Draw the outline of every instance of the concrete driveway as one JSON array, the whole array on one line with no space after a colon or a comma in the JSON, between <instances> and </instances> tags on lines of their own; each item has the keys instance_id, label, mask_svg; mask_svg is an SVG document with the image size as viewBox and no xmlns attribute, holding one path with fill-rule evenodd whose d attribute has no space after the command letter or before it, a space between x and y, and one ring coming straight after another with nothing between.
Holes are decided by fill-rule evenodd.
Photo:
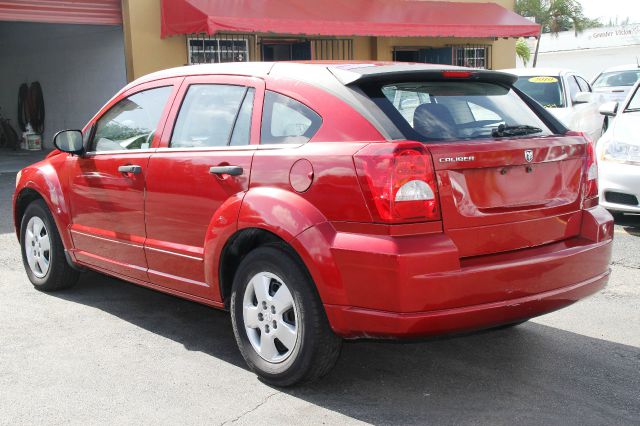
<instances>
[{"instance_id":1,"label":"concrete driveway","mask_svg":"<svg viewBox=\"0 0 640 426\"><path fill-rule=\"evenodd\" d=\"M76 288L50 295L34 290L24 274L10 213L10 200L16 174L10 170L0 176L0 424L356 424L577 424L640 425L640 218L629 218L616 227L614 271L608 289L590 299L515 328L420 343L348 342L334 371L322 381L303 387L283 390L264 385L246 368L234 342L228 314L94 273L85 274Z\"/></svg>"}]
</instances>

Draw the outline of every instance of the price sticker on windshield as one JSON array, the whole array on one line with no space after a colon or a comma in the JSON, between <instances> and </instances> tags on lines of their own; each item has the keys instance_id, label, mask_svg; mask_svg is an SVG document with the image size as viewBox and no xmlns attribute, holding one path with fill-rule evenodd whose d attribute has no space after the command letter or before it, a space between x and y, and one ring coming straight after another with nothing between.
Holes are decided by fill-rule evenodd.
<instances>
[{"instance_id":1,"label":"price sticker on windshield","mask_svg":"<svg viewBox=\"0 0 640 426\"><path fill-rule=\"evenodd\" d=\"M550 76L535 76L537 77L532 77L528 79L529 82L536 83L557 83L558 79L554 77Z\"/></svg>"}]
</instances>

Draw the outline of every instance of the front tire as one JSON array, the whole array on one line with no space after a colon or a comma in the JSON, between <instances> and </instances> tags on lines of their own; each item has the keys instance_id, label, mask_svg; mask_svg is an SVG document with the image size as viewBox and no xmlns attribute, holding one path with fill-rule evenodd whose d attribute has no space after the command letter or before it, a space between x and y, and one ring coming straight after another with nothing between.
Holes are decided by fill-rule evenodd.
<instances>
[{"instance_id":1,"label":"front tire","mask_svg":"<svg viewBox=\"0 0 640 426\"><path fill-rule=\"evenodd\" d=\"M43 200L37 200L28 205L22 218L20 238L23 263L28 277L35 288L42 291L54 291L69 288L76 284L79 277L79 272L73 269L68 263L65 257L64 248L55 223L47 206Z\"/></svg>"},{"instance_id":2,"label":"front tire","mask_svg":"<svg viewBox=\"0 0 640 426\"><path fill-rule=\"evenodd\" d=\"M260 247L252 251L241 261L234 279L230 307L234 333L241 353L250 368L266 382L278 386L288 386L302 382L313 381L328 373L339 357L342 340L332 332L313 282L304 266L291 250L283 244L274 244Z\"/></svg>"}]
</instances>

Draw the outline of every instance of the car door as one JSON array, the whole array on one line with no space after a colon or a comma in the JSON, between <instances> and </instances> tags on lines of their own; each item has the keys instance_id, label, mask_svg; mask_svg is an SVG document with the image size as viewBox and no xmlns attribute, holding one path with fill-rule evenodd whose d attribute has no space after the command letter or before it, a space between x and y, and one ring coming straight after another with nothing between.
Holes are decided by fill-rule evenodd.
<instances>
[{"instance_id":1,"label":"car door","mask_svg":"<svg viewBox=\"0 0 640 426\"><path fill-rule=\"evenodd\" d=\"M585 128L592 140L597 141L602 133L604 121L604 116L599 113L599 107L602 102L601 95L593 92L591 85L582 77L578 75L574 75L581 91L591 93L592 98L591 101L585 104Z\"/></svg>"},{"instance_id":2,"label":"car door","mask_svg":"<svg viewBox=\"0 0 640 426\"><path fill-rule=\"evenodd\" d=\"M177 97L183 101L175 103L163 133L159 149L151 156L148 167L145 215L147 235L145 250L150 280L154 283L181 292L209 299L217 299L217 287L212 289L213 278L205 273L204 258L204 246L207 230L216 211L228 200L238 199L248 189L252 160L259 138L261 106L264 94L264 81L254 78L226 76L194 76L186 79Z\"/></svg>"},{"instance_id":3,"label":"car door","mask_svg":"<svg viewBox=\"0 0 640 426\"><path fill-rule=\"evenodd\" d=\"M177 90L178 80L172 79L157 83L138 86L126 92L111 102L85 131L86 153L80 156L69 156L67 160L68 194L72 219L71 232L75 256L79 261L100 269L135 279L147 280L147 265L143 248L145 236L144 199L146 171L148 160L157 141L159 124L169 112L170 100Z\"/></svg>"}]
</instances>

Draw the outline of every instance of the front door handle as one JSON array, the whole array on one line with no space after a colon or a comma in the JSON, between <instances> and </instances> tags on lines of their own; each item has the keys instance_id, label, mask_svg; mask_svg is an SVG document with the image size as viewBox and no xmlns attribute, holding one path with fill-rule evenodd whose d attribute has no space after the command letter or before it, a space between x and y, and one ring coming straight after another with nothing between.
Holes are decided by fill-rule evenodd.
<instances>
[{"instance_id":1,"label":"front door handle","mask_svg":"<svg viewBox=\"0 0 640 426\"><path fill-rule=\"evenodd\" d=\"M118 171L121 173L126 174L124 173L131 174L137 174L141 173L142 169L142 167L138 165L124 165L118 167Z\"/></svg>"},{"instance_id":2,"label":"front door handle","mask_svg":"<svg viewBox=\"0 0 640 426\"><path fill-rule=\"evenodd\" d=\"M212 174L220 175L224 175L239 176L243 174L243 168L239 166L234 166L231 165L227 166L218 166L210 167L209 172Z\"/></svg>"}]
</instances>

